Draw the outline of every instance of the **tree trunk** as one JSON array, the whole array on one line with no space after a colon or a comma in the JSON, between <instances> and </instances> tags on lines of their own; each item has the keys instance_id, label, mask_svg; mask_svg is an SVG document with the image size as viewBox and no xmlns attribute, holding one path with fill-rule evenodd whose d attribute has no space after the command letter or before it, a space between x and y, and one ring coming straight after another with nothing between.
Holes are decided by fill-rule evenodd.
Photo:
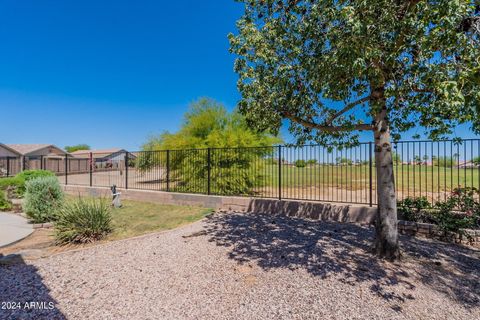
<instances>
[{"instance_id":1,"label":"tree trunk","mask_svg":"<svg viewBox=\"0 0 480 320\"><path fill-rule=\"evenodd\" d=\"M378 114L375 119L374 137L375 141L375 162L377 181L377 197L378 209L376 223L375 251L378 256L392 261L400 258L400 253L398 241L397 218L397 208L394 178L392 151L392 147L390 141L390 133L388 123L386 107L384 105L382 109Z\"/></svg>"}]
</instances>

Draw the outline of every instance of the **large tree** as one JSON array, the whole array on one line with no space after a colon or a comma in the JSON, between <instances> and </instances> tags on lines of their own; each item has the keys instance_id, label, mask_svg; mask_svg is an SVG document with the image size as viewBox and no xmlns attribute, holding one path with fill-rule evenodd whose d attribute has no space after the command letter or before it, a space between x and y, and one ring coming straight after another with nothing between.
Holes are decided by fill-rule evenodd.
<instances>
[{"instance_id":1,"label":"large tree","mask_svg":"<svg viewBox=\"0 0 480 320\"><path fill-rule=\"evenodd\" d=\"M298 138L298 143L313 141L328 145L349 145L358 143L358 131L371 131L373 135L377 176L378 212L375 248L378 255L390 259L398 258L396 195L394 185L391 138L398 139L401 133L415 126L423 126L429 138L438 139L450 134L456 124L469 122L477 133L480 128L478 117L480 110L480 37L479 0L243 0L246 12L237 23L238 34L229 36L232 52L236 54L235 70L239 75L238 87L242 95L239 105L251 125L258 129L278 131L284 119L288 120L290 132Z\"/></svg>"},{"instance_id":2,"label":"large tree","mask_svg":"<svg viewBox=\"0 0 480 320\"><path fill-rule=\"evenodd\" d=\"M161 166L166 164L166 152L151 153L147 151L164 150L174 150L169 157L169 166L172 172L170 179L181 181L178 185L182 191L198 192L206 192L205 188L208 174L210 174L211 186L211 193L226 195L253 194L256 188L264 183L264 170L259 169L264 159L272 154L272 144L279 143L282 139L265 132L258 132L248 127L244 116L236 110L230 112L221 104L211 99L201 98L190 105L189 111L185 113L184 120L178 132L174 133L166 132L160 135L149 138L143 147L144 152L137 159L137 167L144 172L155 166Z\"/></svg>"}]
</instances>

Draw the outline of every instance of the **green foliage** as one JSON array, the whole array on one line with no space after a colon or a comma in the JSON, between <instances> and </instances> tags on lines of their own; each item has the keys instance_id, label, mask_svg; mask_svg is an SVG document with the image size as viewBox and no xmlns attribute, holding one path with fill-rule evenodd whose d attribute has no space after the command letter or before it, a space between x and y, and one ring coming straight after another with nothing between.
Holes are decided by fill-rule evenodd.
<instances>
[{"instance_id":1,"label":"green foliage","mask_svg":"<svg viewBox=\"0 0 480 320\"><path fill-rule=\"evenodd\" d=\"M310 159L306 161L306 164L312 166L317 164L318 163L317 159Z\"/></svg>"},{"instance_id":2,"label":"green foliage","mask_svg":"<svg viewBox=\"0 0 480 320\"><path fill-rule=\"evenodd\" d=\"M480 228L480 193L478 189L474 188L457 188L452 193L445 201L437 201L434 205L430 204L426 197L408 198L398 202L398 209L402 214L405 220L410 221L432 223L436 224L442 232L444 237L448 237L455 233L467 234L461 232L461 229L470 228Z\"/></svg>"},{"instance_id":3,"label":"green foliage","mask_svg":"<svg viewBox=\"0 0 480 320\"><path fill-rule=\"evenodd\" d=\"M418 197L414 198L412 197L408 197L400 201L398 201L397 205L398 211L402 213L404 220L409 221L420 222L427 222L428 219L424 213L426 208L431 210L432 206L426 197Z\"/></svg>"},{"instance_id":4,"label":"green foliage","mask_svg":"<svg viewBox=\"0 0 480 320\"><path fill-rule=\"evenodd\" d=\"M36 223L42 223L55 220L56 215L63 203L64 195L62 190L56 177L50 177L40 177L28 180L25 184L26 190L24 198L23 208L25 212L32 221Z\"/></svg>"},{"instance_id":5,"label":"green foliage","mask_svg":"<svg viewBox=\"0 0 480 320\"><path fill-rule=\"evenodd\" d=\"M294 163L295 167L300 168L304 168L306 165L306 161L304 160L298 159L300 160L296 160Z\"/></svg>"},{"instance_id":6,"label":"green foliage","mask_svg":"<svg viewBox=\"0 0 480 320\"><path fill-rule=\"evenodd\" d=\"M211 148L248 147L254 147L269 146L281 142L280 139L267 133L259 133L251 129L242 115L235 110L229 114L223 105L211 99L206 98L202 98L191 104L189 111L185 114L183 123L180 130L176 133L170 133L166 132L158 136L151 137L143 146L142 150L162 150Z\"/></svg>"},{"instance_id":7,"label":"green foliage","mask_svg":"<svg viewBox=\"0 0 480 320\"><path fill-rule=\"evenodd\" d=\"M25 192L25 185L27 181L40 177L53 177L56 175L50 171L42 170L26 170L19 173L14 177L4 178L0 179L0 190L5 190L8 188L12 190L18 197L22 197Z\"/></svg>"},{"instance_id":8,"label":"green foliage","mask_svg":"<svg viewBox=\"0 0 480 320\"><path fill-rule=\"evenodd\" d=\"M415 126L422 126L431 139L447 136L460 123L472 123L474 131L480 132L480 68L479 64L480 46L478 1L465 0L449 1L400 1L380 0L350 1L299 1L275 0L259 1L241 0L245 6L245 14L237 21L238 35L229 34L231 50L237 57L234 68L239 75L238 88L241 93L240 110L257 129L279 132L284 118L290 122L289 130L299 142L314 141L330 146L358 143L358 135L350 133L355 130L371 130L371 125L384 107L394 138L399 139L401 133Z\"/></svg>"},{"instance_id":9,"label":"green foliage","mask_svg":"<svg viewBox=\"0 0 480 320\"><path fill-rule=\"evenodd\" d=\"M475 165L480 166L480 156L476 157L475 156L472 160L472 161Z\"/></svg>"},{"instance_id":10,"label":"green foliage","mask_svg":"<svg viewBox=\"0 0 480 320\"><path fill-rule=\"evenodd\" d=\"M8 200L5 195L5 192L2 190L0 190L0 211L7 211L12 209L12 205Z\"/></svg>"},{"instance_id":11,"label":"green foliage","mask_svg":"<svg viewBox=\"0 0 480 320\"><path fill-rule=\"evenodd\" d=\"M56 242L59 244L78 243L84 243L96 241L101 239L112 231L111 223L112 219L110 207L107 201L103 199L86 199L79 198L78 200L69 202L63 206L58 215L54 225Z\"/></svg>"},{"instance_id":12,"label":"green foliage","mask_svg":"<svg viewBox=\"0 0 480 320\"><path fill-rule=\"evenodd\" d=\"M443 167L448 167L446 168L452 167L456 165L456 161L454 158L450 157L442 157L444 156L433 159L433 164L434 166Z\"/></svg>"},{"instance_id":13,"label":"green foliage","mask_svg":"<svg viewBox=\"0 0 480 320\"><path fill-rule=\"evenodd\" d=\"M64 150L70 153L81 150L89 150L91 149L89 145L85 144L77 144L79 145L65 146Z\"/></svg>"},{"instance_id":14,"label":"green foliage","mask_svg":"<svg viewBox=\"0 0 480 320\"><path fill-rule=\"evenodd\" d=\"M160 150L177 150L170 153L171 180L178 180L176 184L182 191L193 192L205 191L208 172L208 152L207 148L211 148L210 162L212 187L212 193L220 192L224 194L251 194L254 186L262 184L263 178L261 167L264 159L273 152L270 146L282 140L268 133L259 133L251 129L242 115L235 111L229 114L224 106L210 99L203 98L189 106L190 110L186 113L182 128L176 133L164 133L159 136L152 137L144 144L142 153L137 157L136 164L138 169L144 172L154 167L166 167L167 151L153 153L147 151ZM243 149L231 149L231 147L246 147ZM251 169L256 165L256 170Z\"/></svg>"}]
</instances>

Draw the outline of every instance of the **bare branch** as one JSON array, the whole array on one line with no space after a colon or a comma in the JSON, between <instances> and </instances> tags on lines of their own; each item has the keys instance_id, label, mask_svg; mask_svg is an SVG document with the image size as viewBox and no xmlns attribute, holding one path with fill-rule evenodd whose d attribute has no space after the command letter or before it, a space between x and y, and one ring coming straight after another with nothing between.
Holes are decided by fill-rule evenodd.
<instances>
[{"instance_id":1,"label":"bare branch","mask_svg":"<svg viewBox=\"0 0 480 320\"><path fill-rule=\"evenodd\" d=\"M336 132L356 130L363 131L369 130L373 130L372 125L366 124L356 124L350 127L348 126L339 126L321 125L314 122L308 121L301 118L290 113L286 112L281 112L282 116L288 119L305 127L321 131L328 132Z\"/></svg>"},{"instance_id":2,"label":"bare branch","mask_svg":"<svg viewBox=\"0 0 480 320\"><path fill-rule=\"evenodd\" d=\"M369 96L362 98L356 101L352 102L348 104L341 110L328 119L326 122L329 125L337 118L343 114L349 111L355 107L356 106L367 101L371 98L370 94Z\"/></svg>"}]
</instances>

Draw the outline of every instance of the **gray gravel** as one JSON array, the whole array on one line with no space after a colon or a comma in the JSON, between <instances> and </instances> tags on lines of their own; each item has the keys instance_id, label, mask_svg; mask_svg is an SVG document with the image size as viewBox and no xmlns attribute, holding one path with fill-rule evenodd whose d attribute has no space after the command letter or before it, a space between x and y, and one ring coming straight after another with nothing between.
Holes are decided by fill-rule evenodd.
<instances>
[{"instance_id":1,"label":"gray gravel","mask_svg":"<svg viewBox=\"0 0 480 320\"><path fill-rule=\"evenodd\" d=\"M368 252L373 234L371 229L353 225L337 224L263 215L232 213L220 214L180 229L112 243L8 266L0 266L0 301L29 301L54 302L54 310L25 309L13 310L0 310L0 319L347 319L480 319L480 259L478 250L426 240L403 238L404 256L400 265L377 261Z\"/></svg>"}]
</instances>

